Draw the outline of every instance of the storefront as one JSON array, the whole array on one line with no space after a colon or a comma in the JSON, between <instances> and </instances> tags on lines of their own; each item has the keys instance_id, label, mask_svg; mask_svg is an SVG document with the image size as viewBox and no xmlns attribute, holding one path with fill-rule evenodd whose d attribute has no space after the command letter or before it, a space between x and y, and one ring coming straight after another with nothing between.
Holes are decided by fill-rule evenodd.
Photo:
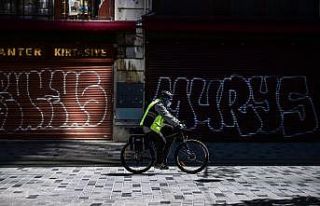
<instances>
[{"instance_id":1,"label":"storefront","mask_svg":"<svg viewBox=\"0 0 320 206\"><path fill-rule=\"evenodd\" d=\"M320 41L317 35L319 31L319 25L309 24L240 21L209 19L147 16L144 20L146 36L146 101L150 101L163 89L171 90L174 94L173 110L180 119L185 120L188 127L192 128L194 134L210 140L241 140L245 139L258 140L272 140L315 139L319 133L319 98L318 91L320 85L315 71L320 67L318 59L319 55Z\"/></svg>"},{"instance_id":2,"label":"storefront","mask_svg":"<svg viewBox=\"0 0 320 206\"><path fill-rule=\"evenodd\" d=\"M30 139L40 138L51 139L61 138L66 139L112 139L114 90L113 64L117 56L116 43L116 33L135 30L135 24L131 22L94 23L76 22L39 22L27 21L28 25L13 26L8 25L0 42L0 138L11 139L17 138Z\"/></svg>"}]
</instances>

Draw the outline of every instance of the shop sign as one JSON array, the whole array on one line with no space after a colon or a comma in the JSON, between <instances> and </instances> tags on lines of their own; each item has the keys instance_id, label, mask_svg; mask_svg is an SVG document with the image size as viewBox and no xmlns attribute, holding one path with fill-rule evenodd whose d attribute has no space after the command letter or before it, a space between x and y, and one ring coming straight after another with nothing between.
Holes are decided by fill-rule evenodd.
<instances>
[{"instance_id":1,"label":"shop sign","mask_svg":"<svg viewBox=\"0 0 320 206\"><path fill-rule=\"evenodd\" d=\"M83 48L61 47L51 47L47 48L33 47L0 47L0 58L21 57L78 57L97 58L112 57L112 49L108 48L97 48L93 47Z\"/></svg>"},{"instance_id":2,"label":"shop sign","mask_svg":"<svg viewBox=\"0 0 320 206\"><path fill-rule=\"evenodd\" d=\"M5 56L12 57L30 57L35 56L33 57L39 56L37 57L42 56L42 49L40 48L25 48L17 47L19 48L13 47L9 48L0 48L0 56L3 57L7 57Z\"/></svg>"}]
</instances>

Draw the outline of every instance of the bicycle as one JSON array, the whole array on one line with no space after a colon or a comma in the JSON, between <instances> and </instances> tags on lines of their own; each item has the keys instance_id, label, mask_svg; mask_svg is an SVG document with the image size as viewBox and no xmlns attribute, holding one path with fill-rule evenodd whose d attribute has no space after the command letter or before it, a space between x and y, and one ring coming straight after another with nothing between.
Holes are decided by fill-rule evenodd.
<instances>
[{"instance_id":1,"label":"bicycle","mask_svg":"<svg viewBox=\"0 0 320 206\"><path fill-rule=\"evenodd\" d=\"M154 165L156 158L156 154L154 146L150 136L150 134L146 135L140 136L131 136L128 143L122 148L121 153L121 161L124 168L130 172L135 174L139 174L147 171ZM183 141L175 148L174 158L175 162L179 169L187 173L195 174L203 170L207 166L209 158L209 153L208 149L205 144L198 140L194 139L190 139L184 132L188 130L184 129L176 133L175 137L180 137Z\"/></svg>"}]
</instances>

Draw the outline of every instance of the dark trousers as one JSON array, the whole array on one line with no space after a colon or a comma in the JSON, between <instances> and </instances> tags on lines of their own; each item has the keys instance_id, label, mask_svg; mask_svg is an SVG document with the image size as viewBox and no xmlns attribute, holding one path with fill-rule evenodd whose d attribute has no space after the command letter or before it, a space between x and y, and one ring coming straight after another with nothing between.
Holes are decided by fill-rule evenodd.
<instances>
[{"instance_id":1,"label":"dark trousers","mask_svg":"<svg viewBox=\"0 0 320 206\"><path fill-rule=\"evenodd\" d=\"M175 138L175 135L173 135L177 132L175 130L172 126L168 125L165 125L162 129L160 134L153 133L151 137L155 145L156 153L157 157L156 164L165 163L167 163L167 159L170 149L171 146Z\"/></svg>"}]
</instances>

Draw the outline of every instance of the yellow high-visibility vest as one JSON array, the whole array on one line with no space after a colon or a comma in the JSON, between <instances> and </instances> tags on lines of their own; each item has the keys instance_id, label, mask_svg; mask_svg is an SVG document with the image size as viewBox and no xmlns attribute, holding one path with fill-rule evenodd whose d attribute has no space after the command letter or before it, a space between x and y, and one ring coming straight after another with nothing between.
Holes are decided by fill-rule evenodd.
<instances>
[{"instance_id":1,"label":"yellow high-visibility vest","mask_svg":"<svg viewBox=\"0 0 320 206\"><path fill-rule=\"evenodd\" d=\"M150 127L151 130L157 133L160 133L162 128L164 125L164 117L163 119L162 115L157 115L155 119ZM148 105L148 106L140 122L140 126L143 126L143 124L147 115L152 107L154 107L160 100L161 99L157 99L153 101Z\"/></svg>"}]
</instances>

